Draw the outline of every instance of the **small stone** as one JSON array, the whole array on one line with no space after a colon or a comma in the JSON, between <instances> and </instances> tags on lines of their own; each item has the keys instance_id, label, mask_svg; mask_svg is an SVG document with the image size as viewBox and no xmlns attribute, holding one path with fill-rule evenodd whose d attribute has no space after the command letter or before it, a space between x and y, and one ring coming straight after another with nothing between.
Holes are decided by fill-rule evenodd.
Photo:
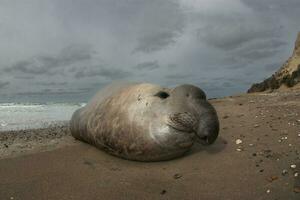
<instances>
[{"instance_id":1,"label":"small stone","mask_svg":"<svg viewBox=\"0 0 300 200\"><path fill-rule=\"evenodd\" d=\"M182 175L180 174L176 174L172 177L175 179L178 179L182 177Z\"/></svg>"},{"instance_id":2,"label":"small stone","mask_svg":"<svg viewBox=\"0 0 300 200\"><path fill-rule=\"evenodd\" d=\"M237 139L235 142L237 145L242 143L242 140L241 139Z\"/></svg>"},{"instance_id":3,"label":"small stone","mask_svg":"<svg viewBox=\"0 0 300 200\"><path fill-rule=\"evenodd\" d=\"M283 141L280 139L277 141L280 143Z\"/></svg>"},{"instance_id":4,"label":"small stone","mask_svg":"<svg viewBox=\"0 0 300 200\"><path fill-rule=\"evenodd\" d=\"M15 199L13 198L15 197L10 197L11 200Z\"/></svg>"},{"instance_id":5,"label":"small stone","mask_svg":"<svg viewBox=\"0 0 300 200\"><path fill-rule=\"evenodd\" d=\"M293 169L296 169L296 165L294 164L293 163L290 167Z\"/></svg>"},{"instance_id":6,"label":"small stone","mask_svg":"<svg viewBox=\"0 0 300 200\"><path fill-rule=\"evenodd\" d=\"M299 175L297 171L295 174L294 172L294 177L299 177L297 176Z\"/></svg>"},{"instance_id":7,"label":"small stone","mask_svg":"<svg viewBox=\"0 0 300 200\"><path fill-rule=\"evenodd\" d=\"M114 166L110 168L110 170L115 171L121 171L121 169L117 167Z\"/></svg>"},{"instance_id":8,"label":"small stone","mask_svg":"<svg viewBox=\"0 0 300 200\"><path fill-rule=\"evenodd\" d=\"M271 191L269 188L266 192L269 194Z\"/></svg>"},{"instance_id":9,"label":"small stone","mask_svg":"<svg viewBox=\"0 0 300 200\"><path fill-rule=\"evenodd\" d=\"M159 193L162 195L163 195L168 191L164 190L163 190Z\"/></svg>"},{"instance_id":10,"label":"small stone","mask_svg":"<svg viewBox=\"0 0 300 200\"><path fill-rule=\"evenodd\" d=\"M254 146L251 142L249 145L250 147Z\"/></svg>"},{"instance_id":11,"label":"small stone","mask_svg":"<svg viewBox=\"0 0 300 200\"><path fill-rule=\"evenodd\" d=\"M283 177L284 176L288 174L288 170L284 169L282 172Z\"/></svg>"},{"instance_id":12,"label":"small stone","mask_svg":"<svg viewBox=\"0 0 300 200\"><path fill-rule=\"evenodd\" d=\"M241 152L242 150L243 149L237 148L236 151Z\"/></svg>"},{"instance_id":13,"label":"small stone","mask_svg":"<svg viewBox=\"0 0 300 200\"><path fill-rule=\"evenodd\" d=\"M275 180L279 179L278 178L277 176L271 176L267 178L267 181L272 182Z\"/></svg>"},{"instance_id":14,"label":"small stone","mask_svg":"<svg viewBox=\"0 0 300 200\"><path fill-rule=\"evenodd\" d=\"M300 133L299 132L298 137L300 137Z\"/></svg>"},{"instance_id":15,"label":"small stone","mask_svg":"<svg viewBox=\"0 0 300 200\"><path fill-rule=\"evenodd\" d=\"M254 125L255 129L256 128L260 126L257 124Z\"/></svg>"}]
</instances>

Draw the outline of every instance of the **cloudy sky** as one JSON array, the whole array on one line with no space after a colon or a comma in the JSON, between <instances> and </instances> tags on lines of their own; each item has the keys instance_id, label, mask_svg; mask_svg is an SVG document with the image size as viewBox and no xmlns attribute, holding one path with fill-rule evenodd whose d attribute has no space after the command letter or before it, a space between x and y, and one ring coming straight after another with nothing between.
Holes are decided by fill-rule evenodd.
<instances>
[{"instance_id":1,"label":"cloudy sky","mask_svg":"<svg viewBox=\"0 0 300 200\"><path fill-rule=\"evenodd\" d=\"M300 0L294 0L150 0L24 0L0 0L0 102L17 101L84 101L90 98L93 93L105 85L115 80L143 81L170 87L184 83L194 84L204 89L209 97L215 97L245 92L253 82L257 82L272 74L291 54L297 33L300 29Z\"/></svg>"}]
</instances>

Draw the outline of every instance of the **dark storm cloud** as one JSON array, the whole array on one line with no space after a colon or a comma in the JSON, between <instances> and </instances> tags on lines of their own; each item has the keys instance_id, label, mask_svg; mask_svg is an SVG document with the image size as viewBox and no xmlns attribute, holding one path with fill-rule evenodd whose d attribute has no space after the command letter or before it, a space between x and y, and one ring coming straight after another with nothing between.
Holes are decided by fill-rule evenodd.
<instances>
[{"instance_id":1,"label":"dark storm cloud","mask_svg":"<svg viewBox=\"0 0 300 200\"><path fill-rule=\"evenodd\" d=\"M261 59L264 59L274 57L279 54L282 53L282 47L286 46L287 42L277 40L273 39L267 40L269 39L257 39L253 42L251 42L244 46L239 47L233 50L226 53L228 56L224 59L222 63L226 65L230 65L229 69L234 69L246 67L250 64L254 63Z\"/></svg>"},{"instance_id":2,"label":"dark storm cloud","mask_svg":"<svg viewBox=\"0 0 300 200\"><path fill-rule=\"evenodd\" d=\"M0 81L0 89L4 88L5 87L11 83L7 81L3 82L5 81Z\"/></svg>"},{"instance_id":3,"label":"dark storm cloud","mask_svg":"<svg viewBox=\"0 0 300 200\"><path fill-rule=\"evenodd\" d=\"M189 74L183 74L177 73L179 74L166 75L165 78L170 79L174 79L175 80L180 79L184 79L189 78L192 76Z\"/></svg>"},{"instance_id":4,"label":"dark storm cloud","mask_svg":"<svg viewBox=\"0 0 300 200\"><path fill-rule=\"evenodd\" d=\"M16 63L10 67L4 69L5 72L18 72L32 74L44 74L49 71L49 68L44 68L46 67L37 64L35 59L33 59L29 61L27 60L20 61Z\"/></svg>"},{"instance_id":5,"label":"dark storm cloud","mask_svg":"<svg viewBox=\"0 0 300 200\"><path fill-rule=\"evenodd\" d=\"M138 69L139 70L151 70L158 69L160 67L158 63L158 61L151 61L149 62L145 62L137 64L134 68Z\"/></svg>"},{"instance_id":6,"label":"dark storm cloud","mask_svg":"<svg viewBox=\"0 0 300 200\"><path fill-rule=\"evenodd\" d=\"M264 50L254 49L256 50L252 50L244 52L240 52L239 55L243 58L249 59L250 60L258 60L260 59L269 57L274 56L278 53L278 50Z\"/></svg>"},{"instance_id":7,"label":"dark storm cloud","mask_svg":"<svg viewBox=\"0 0 300 200\"><path fill-rule=\"evenodd\" d=\"M281 48L281 47L286 45L288 44L286 41L282 41L277 39L273 39L267 40L269 39L265 39L261 40L258 40L256 43L252 44L249 45L249 48L258 49L263 49L267 48L272 49Z\"/></svg>"},{"instance_id":8,"label":"dark storm cloud","mask_svg":"<svg viewBox=\"0 0 300 200\"><path fill-rule=\"evenodd\" d=\"M18 75L13 77L16 79L19 79L28 80L36 78L34 76L30 76L26 75L27 76L22 75Z\"/></svg>"},{"instance_id":9,"label":"dark storm cloud","mask_svg":"<svg viewBox=\"0 0 300 200\"><path fill-rule=\"evenodd\" d=\"M281 13L286 14L290 16L295 16L299 17L299 13L300 1L298 0L288 0L284 1L280 0L242 0L243 4L244 3L255 10L256 10L260 12L276 12L280 15Z\"/></svg>"},{"instance_id":10,"label":"dark storm cloud","mask_svg":"<svg viewBox=\"0 0 300 200\"><path fill-rule=\"evenodd\" d=\"M198 36L207 44L223 50L232 50L254 40L260 39L265 39L276 38L278 41L278 37L282 34L282 30L280 25L278 25L274 22L271 24L266 25L257 23L252 19L240 14L233 14L225 16L220 15L212 16L207 19L208 24L198 30Z\"/></svg>"},{"instance_id":11,"label":"dark storm cloud","mask_svg":"<svg viewBox=\"0 0 300 200\"><path fill-rule=\"evenodd\" d=\"M23 60L19 61L11 66L4 69L5 72L15 72L20 73L37 75L44 74L56 74L60 72L56 71L53 71L53 69L66 66L83 61L91 59L93 52L90 47L91 46L85 45L71 45L62 49L57 55L51 56L53 55L48 55L36 56L27 60Z\"/></svg>"},{"instance_id":12,"label":"dark storm cloud","mask_svg":"<svg viewBox=\"0 0 300 200\"><path fill-rule=\"evenodd\" d=\"M67 82L36 82L36 84L44 86L62 86L67 85Z\"/></svg>"},{"instance_id":13,"label":"dark storm cloud","mask_svg":"<svg viewBox=\"0 0 300 200\"><path fill-rule=\"evenodd\" d=\"M139 38L138 43L139 41L138 47L133 51L136 52L142 52L147 53L155 51L160 50L166 46L167 46L172 43L175 43L174 37L176 36L175 33L177 32L163 32L159 33L148 35L143 36Z\"/></svg>"},{"instance_id":14,"label":"dark storm cloud","mask_svg":"<svg viewBox=\"0 0 300 200\"><path fill-rule=\"evenodd\" d=\"M137 39L138 44L137 45L133 52L140 52L149 53L163 49L171 44L176 42L176 38L181 35L185 25L185 15L181 10L180 5L178 1L162 1L157 0L153 1L143 1L144 3L143 8L142 6L143 15L141 16L143 20L143 25L139 27L139 35Z\"/></svg>"},{"instance_id":15,"label":"dark storm cloud","mask_svg":"<svg viewBox=\"0 0 300 200\"><path fill-rule=\"evenodd\" d=\"M112 80L121 79L129 76L132 74L129 72L121 69L113 68L107 68L100 66L93 66L95 67L87 68L80 68L76 70L78 71L74 74L75 78L79 78L92 77L98 76L106 78Z\"/></svg>"}]
</instances>

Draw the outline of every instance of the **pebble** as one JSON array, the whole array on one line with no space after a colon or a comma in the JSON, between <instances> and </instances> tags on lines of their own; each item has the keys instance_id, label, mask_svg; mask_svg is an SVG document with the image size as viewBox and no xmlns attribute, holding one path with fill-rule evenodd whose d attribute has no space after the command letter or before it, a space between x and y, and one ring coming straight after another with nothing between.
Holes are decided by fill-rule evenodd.
<instances>
[{"instance_id":1,"label":"pebble","mask_svg":"<svg viewBox=\"0 0 300 200\"><path fill-rule=\"evenodd\" d=\"M299 132L298 137L300 137L300 133Z\"/></svg>"},{"instance_id":2,"label":"pebble","mask_svg":"<svg viewBox=\"0 0 300 200\"><path fill-rule=\"evenodd\" d=\"M164 190L163 190L159 193L162 195L163 195L168 191Z\"/></svg>"},{"instance_id":3,"label":"pebble","mask_svg":"<svg viewBox=\"0 0 300 200\"><path fill-rule=\"evenodd\" d=\"M249 145L250 147L254 146L254 144L250 143Z\"/></svg>"},{"instance_id":4,"label":"pebble","mask_svg":"<svg viewBox=\"0 0 300 200\"><path fill-rule=\"evenodd\" d=\"M241 139L237 139L235 142L237 145L242 143L242 140Z\"/></svg>"},{"instance_id":5,"label":"pebble","mask_svg":"<svg viewBox=\"0 0 300 200\"><path fill-rule=\"evenodd\" d=\"M242 150L243 149L237 148L236 151L241 152Z\"/></svg>"},{"instance_id":6,"label":"pebble","mask_svg":"<svg viewBox=\"0 0 300 200\"><path fill-rule=\"evenodd\" d=\"M260 126L257 124L254 125L255 128Z\"/></svg>"},{"instance_id":7,"label":"pebble","mask_svg":"<svg viewBox=\"0 0 300 200\"><path fill-rule=\"evenodd\" d=\"M182 177L182 175L180 174L176 174L172 177L175 179L178 179Z\"/></svg>"},{"instance_id":8,"label":"pebble","mask_svg":"<svg viewBox=\"0 0 300 200\"><path fill-rule=\"evenodd\" d=\"M283 177L284 176L288 174L288 170L284 169L282 172Z\"/></svg>"},{"instance_id":9,"label":"pebble","mask_svg":"<svg viewBox=\"0 0 300 200\"><path fill-rule=\"evenodd\" d=\"M275 180L279 179L278 178L277 176L271 176L267 178L267 181L272 182Z\"/></svg>"},{"instance_id":10,"label":"pebble","mask_svg":"<svg viewBox=\"0 0 300 200\"><path fill-rule=\"evenodd\" d=\"M294 172L294 177L299 177L297 176L299 175L297 171L295 174Z\"/></svg>"},{"instance_id":11,"label":"pebble","mask_svg":"<svg viewBox=\"0 0 300 200\"><path fill-rule=\"evenodd\" d=\"M269 188L266 192L269 194L271 191Z\"/></svg>"},{"instance_id":12,"label":"pebble","mask_svg":"<svg viewBox=\"0 0 300 200\"><path fill-rule=\"evenodd\" d=\"M290 167L293 169L296 169L296 165L294 164L293 163Z\"/></svg>"}]
</instances>

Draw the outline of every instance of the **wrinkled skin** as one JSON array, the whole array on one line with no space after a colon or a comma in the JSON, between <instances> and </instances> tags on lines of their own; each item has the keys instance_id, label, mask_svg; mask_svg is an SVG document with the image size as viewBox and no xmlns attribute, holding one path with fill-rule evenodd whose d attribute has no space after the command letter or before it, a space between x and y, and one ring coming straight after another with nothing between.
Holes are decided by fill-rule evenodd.
<instances>
[{"instance_id":1,"label":"wrinkled skin","mask_svg":"<svg viewBox=\"0 0 300 200\"><path fill-rule=\"evenodd\" d=\"M200 89L191 85L182 85L171 89L165 88L155 85L143 83L144 84L133 84L109 87L101 91L84 107L76 111L73 115L70 124L72 134L75 138L94 145L99 148L104 150L109 153L129 160L148 161L154 161L167 160L181 156L190 149L193 144L197 140L204 144L211 144L216 140L219 130L219 121L215 110L212 106L206 99L205 93Z\"/></svg>"}]
</instances>

